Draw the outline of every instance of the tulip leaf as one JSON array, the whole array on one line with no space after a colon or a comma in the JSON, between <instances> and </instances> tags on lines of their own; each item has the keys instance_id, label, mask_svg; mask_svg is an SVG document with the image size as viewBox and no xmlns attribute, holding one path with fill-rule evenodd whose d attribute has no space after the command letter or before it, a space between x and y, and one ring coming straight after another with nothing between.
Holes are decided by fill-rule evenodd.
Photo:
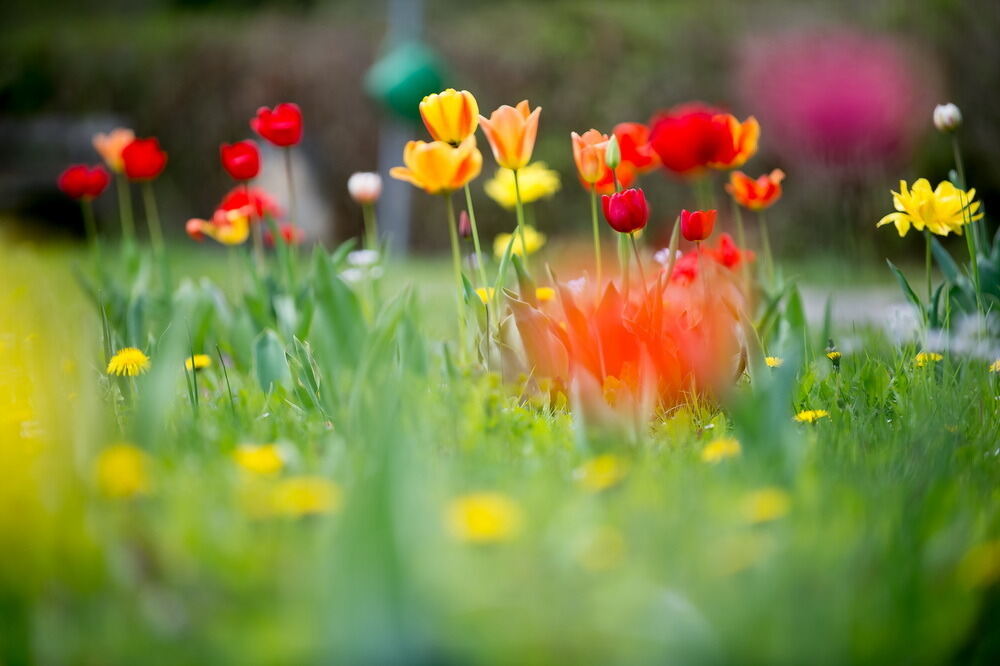
<instances>
[{"instance_id":1,"label":"tulip leaf","mask_svg":"<svg viewBox=\"0 0 1000 666\"><path fill-rule=\"evenodd\" d=\"M887 264L896 277L905 297L918 309L923 316L924 311L922 302L911 287L905 276L901 271L891 260L887 259Z\"/></svg>"},{"instance_id":2,"label":"tulip leaf","mask_svg":"<svg viewBox=\"0 0 1000 666\"><path fill-rule=\"evenodd\" d=\"M269 392L275 384L282 384L290 378L290 371L283 346L274 330L266 329L255 339L253 353L255 374L262 389Z\"/></svg>"}]
</instances>

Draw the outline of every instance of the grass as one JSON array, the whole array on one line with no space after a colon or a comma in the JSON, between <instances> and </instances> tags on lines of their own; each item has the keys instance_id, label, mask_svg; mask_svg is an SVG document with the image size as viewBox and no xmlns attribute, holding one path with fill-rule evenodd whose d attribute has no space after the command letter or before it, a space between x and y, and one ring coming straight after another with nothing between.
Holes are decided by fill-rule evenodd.
<instances>
[{"instance_id":1,"label":"grass","mask_svg":"<svg viewBox=\"0 0 1000 666\"><path fill-rule=\"evenodd\" d=\"M807 351L789 344L782 367L753 369L719 405L696 399L659 416L639 434L591 428L559 398L454 362L441 340L454 337L447 269L435 261L388 264L378 299L333 277L338 261L325 254L296 266L307 295L258 283L214 255L193 254L171 266L179 288L166 303L143 270L121 284L153 369L135 381L106 377L101 322L70 280L72 252L2 251L0 258L0 470L0 549L0 663L646 663L995 663L1000 575L999 376L982 360L948 354L919 368L914 344L899 346L872 330L834 368L814 330ZM117 482L141 476L138 493L106 483L96 470L109 446L122 440L136 446L138 463L113 469ZM277 442L282 468L273 475L248 472L234 461L237 446ZM467 522L455 525L456 501L484 491L501 497ZM738 439L742 453L716 463L702 461L705 445L723 436ZM193 347L216 358L192 386L181 362ZM269 290L276 315L266 326L255 320L254 296ZM830 412L811 425L792 419L805 408ZM111 323L114 348L124 343L130 326ZM223 374L215 346L228 360Z\"/></svg>"}]
</instances>

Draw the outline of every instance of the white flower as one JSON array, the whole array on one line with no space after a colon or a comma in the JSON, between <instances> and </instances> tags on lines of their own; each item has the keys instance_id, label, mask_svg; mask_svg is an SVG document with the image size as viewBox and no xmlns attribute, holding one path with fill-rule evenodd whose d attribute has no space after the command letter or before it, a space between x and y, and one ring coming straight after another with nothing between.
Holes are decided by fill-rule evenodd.
<instances>
[{"instance_id":1,"label":"white flower","mask_svg":"<svg viewBox=\"0 0 1000 666\"><path fill-rule=\"evenodd\" d=\"M366 272L359 268L349 268L344 270L340 274L340 278L348 283L357 283L364 279Z\"/></svg>"},{"instance_id":2,"label":"white flower","mask_svg":"<svg viewBox=\"0 0 1000 666\"><path fill-rule=\"evenodd\" d=\"M960 110L953 102L941 105L937 105L934 110L933 115L933 121L935 126L939 131L948 133L954 131L960 127L962 123L962 115Z\"/></svg>"},{"instance_id":3,"label":"white flower","mask_svg":"<svg viewBox=\"0 0 1000 666\"><path fill-rule=\"evenodd\" d=\"M361 267L367 267L376 264L379 260L379 251L371 249L364 249L349 252L347 256L347 263L352 266Z\"/></svg>"},{"instance_id":4,"label":"white flower","mask_svg":"<svg viewBox=\"0 0 1000 666\"><path fill-rule=\"evenodd\" d=\"M663 248L654 253L653 257L656 262L663 266L668 266L670 259L670 252L669 248ZM676 253L676 258L679 259L683 255L683 251L677 250Z\"/></svg>"},{"instance_id":5,"label":"white flower","mask_svg":"<svg viewBox=\"0 0 1000 666\"><path fill-rule=\"evenodd\" d=\"M585 276L571 280L569 280L566 285L569 290L576 294L581 294L585 290L587 281Z\"/></svg>"},{"instance_id":6,"label":"white flower","mask_svg":"<svg viewBox=\"0 0 1000 666\"><path fill-rule=\"evenodd\" d=\"M371 172L356 172L348 178L347 187L350 195L358 204L371 204L378 200L381 194L382 188L382 180L378 173Z\"/></svg>"}]
</instances>

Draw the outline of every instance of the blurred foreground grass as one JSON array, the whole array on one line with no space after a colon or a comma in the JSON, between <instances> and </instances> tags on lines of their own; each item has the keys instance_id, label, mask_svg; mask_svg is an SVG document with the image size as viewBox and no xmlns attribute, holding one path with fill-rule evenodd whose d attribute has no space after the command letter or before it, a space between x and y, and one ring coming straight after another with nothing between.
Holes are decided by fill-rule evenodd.
<instances>
[{"instance_id":1,"label":"blurred foreground grass","mask_svg":"<svg viewBox=\"0 0 1000 666\"><path fill-rule=\"evenodd\" d=\"M218 363L198 373L198 406L184 393L183 347L163 342L152 356L153 371L134 382L106 378L99 349L100 324L73 285L72 250L0 249L0 470L0 663L648 663L996 663L1000 595L999 376L981 360L950 356L919 366L914 345L898 347L873 331L842 358L839 372L827 357L786 358L784 365L739 386L724 407L695 402L663 414L634 439L585 431L560 402L446 363L439 342L452 313L445 268L434 260L387 266L386 293L412 283L415 297L402 292L369 321L329 321L355 344L350 349L324 348L324 335L311 335L329 401L312 408L288 384L263 392L252 368L229 368L233 401ZM236 281L219 253L186 252L174 256L175 276L210 277L225 289ZM244 444L277 443L278 464L238 465L233 453ZM118 485L102 483L98 468L112 444L126 438L137 448L110 470ZM811 425L792 420L804 408L829 411Z\"/></svg>"}]
</instances>

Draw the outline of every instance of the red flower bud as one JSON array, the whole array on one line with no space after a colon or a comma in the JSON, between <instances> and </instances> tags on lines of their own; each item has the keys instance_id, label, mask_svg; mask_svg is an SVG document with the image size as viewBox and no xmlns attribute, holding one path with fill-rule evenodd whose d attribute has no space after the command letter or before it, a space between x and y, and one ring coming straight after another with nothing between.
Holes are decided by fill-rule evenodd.
<instances>
[{"instance_id":1,"label":"red flower bud","mask_svg":"<svg viewBox=\"0 0 1000 666\"><path fill-rule=\"evenodd\" d=\"M300 142L302 134L302 119L300 107L293 103L283 103L278 105L272 110L266 107L259 108L256 116L250 120L250 127L263 138L276 146L283 147L295 145Z\"/></svg>"},{"instance_id":2,"label":"red flower bud","mask_svg":"<svg viewBox=\"0 0 1000 666\"><path fill-rule=\"evenodd\" d=\"M123 160L125 173L130 180L152 180L159 176L167 162L167 153L162 150L156 137L146 139L135 139L124 148L121 155Z\"/></svg>"},{"instance_id":3,"label":"red flower bud","mask_svg":"<svg viewBox=\"0 0 1000 666\"><path fill-rule=\"evenodd\" d=\"M258 175L260 168L260 155L256 143L251 140L245 140L230 144L221 144L220 153L222 165L232 178L239 181L245 181L253 179Z\"/></svg>"},{"instance_id":4,"label":"red flower bud","mask_svg":"<svg viewBox=\"0 0 1000 666\"><path fill-rule=\"evenodd\" d=\"M62 172L58 179L58 186L65 194L75 199L92 199L100 195L109 183L109 173L101 166L89 167L85 165L73 165Z\"/></svg>"},{"instance_id":5,"label":"red flower bud","mask_svg":"<svg viewBox=\"0 0 1000 666\"><path fill-rule=\"evenodd\" d=\"M697 211L692 211L682 210L680 217L681 233L685 239L692 242L706 240L712 233L717 215L717 210Z\"/></svg>"},{"instance_id":6,"label":"red flower bud","mask_svg":"<svg viewBox=\"0 0 1000 666\"><path fill-rule=\"evenodd\" d=\"M299 229L290 223L282 223L279 227L279 231L286 245L297 245L302 240L302 235ZM266 246L270 247L274 247L274 235L270 230L264 231L263 239Z\"/></svg>"},{"instance_id":7,"label":"red flower bud","mask_svg":"<svg viewBox=\"0 0 1000 666\"><path fill-rule=\"evenodd\" d=\"M458 224L458 232L460 237L464 239L470 238L472 234L472 229L470 219L468 213L464 210L462 210L459 215Z\"/></svg>"},{"instance_id":8,"label":"red flower bud","mask_svg":"<svg viewBox=\"0 0 1000 666\"><path fill-rule=\"evenodd\" d=\"M605 219L613 229L621 233L629 233L644 228L648 222L650 210L642 188L631 188L609 195L602 195L602 206Z\"/></svg>"}]
</instances>

